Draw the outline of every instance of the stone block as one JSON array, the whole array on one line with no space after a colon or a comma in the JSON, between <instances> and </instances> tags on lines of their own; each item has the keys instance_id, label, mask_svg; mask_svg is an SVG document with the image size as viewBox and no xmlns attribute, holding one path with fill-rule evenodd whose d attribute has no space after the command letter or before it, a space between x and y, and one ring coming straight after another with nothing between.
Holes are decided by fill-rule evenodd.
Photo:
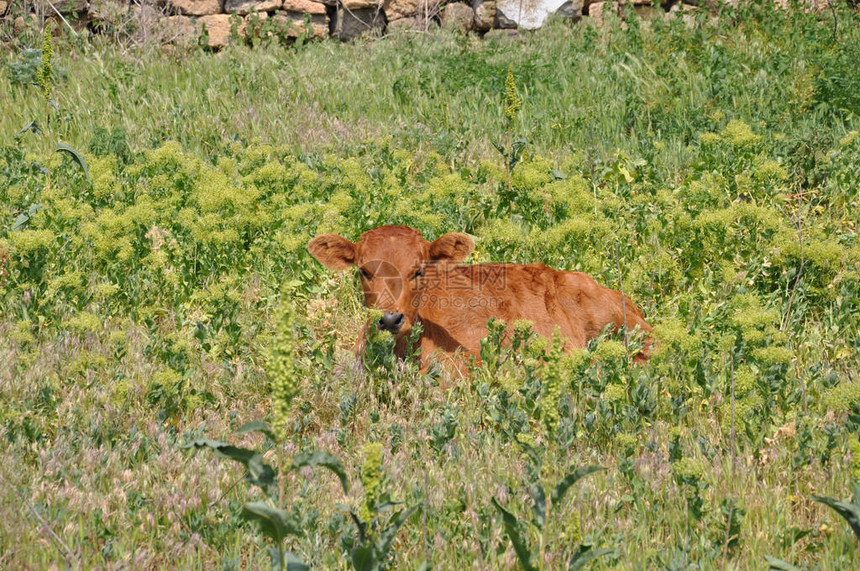
<instances>
[{"instance_id":1,"label":"stone block","mask_svg":"<svg viewBox=\"0 0 860 571\"><path fill-rule=\"evenodd\" d=\"M185 16L170 16L166 18L167 36L170 41L177 44L190 44L197 40L197 28L193 18Z\"/></svg>"},{"instance_id":2,"label":"stone block","mask_svg":"<svg viewBox=\"0 0 860 571\"><path fill-rule=\"evenodd\" d=\"M326 15L326 8L324 3L310 0L285 0L282 6L282 9L289 12L302 14L307 13L313 15Z\"/></svg>"},{"instance_id":3,"label":"stone block","mask_svg":"<svg viewBox=\"0 0 860 571\"><path fill-rule=\"evenodd\" d=\"M175 8L180 15L195 16L203 16L223 13L223 0L170 0L169 4Z\"/></svg>"},{"instance_id":4,"label":"stone block","mask_svg":"<svg viewBox=\"0 0 860 571\"><path fill-rule=\"evenodd\" d=\"M439 10L440 2L433 0L383 0L383 7L386 17L389 21L412 16L417 16L436 15Z\"/></svg>"},{"instance_id":5,"label":"stone block","mask_svg":"<svg viewBox=\"0 0 860 571\"><path fill-rule=\"evenodd\" d=\"M518 25L511 15L505 13L504 9L497 2L495 19L493 26L496 29L517 29Z\"/></svg>"},{"instance_id":6,"label":"stone block","mask_svg":"<svg viewBox=\"0 0 860 571\"><path fill-rule=\"evenodd\" d=\"M201 32L204 24L208 34L208 46L212 48L220 48L224 47L229 43L231 31L230 15L226 14L218 14L216 15L210 15L197 18L196 22Z\"/></svg>"},{"instance_id":7,"label":"stone block","mask_svg":"<svg viewBox=\"0 0 860 571\"><path fill-rule=\"evenodd\" d=\"M589 5L588 8L588 14L592 22L598 25L602 24L606 15L612 13L617 16L619 13L620 2L597 2Z\"/></svg>"},{"instance_id":8,"label":"stone block","mask_svg":"<svg viewBox=\"0 0 860 571\"><path fill-rule=\"evenodd\" d=\"M363 34L372 33L381 33L385 25L385 19L383 13L378 8L350 9L341 8L337 11L336 20L333 25L332 35L337 38L343 41L351 41Z\"/></svg>"},{"instance_id":9,"label":"stone block","mask_svg":"<svg viewBox=\"0 0 860 571\"><path fill-rule=\"evenodd\" d=\"M554 13L557 16L574 21L579 21L582 17L584 5L584 0L569 0L560 6Z\"/></svg>"},{"instance_id":10,"label":"stone block","mask_svg":"<svg viewBox=\"0 0 860 571\"><path fill-rule=\"evenodd\" d=\"M229 14L234 12L240 15L248 15L252 10L258 12L269 12L281 8L282 0L226 0L224 10Z\"/></svg>"},{"instance_id":11,"label":"stone block","mask_svg":"<svg viewBox=\"0 0 860 571\"><path fill-rule=\"evenodd\" d=\"M310 16L309 30L305 20L305 14L295 12L279 11L272 17L284 26L286 37L296 38L303 34L309 34L310 37L325 37L329 35L329 22L328 17L324 14L315 14Z\"/></svg>"},{"instance_id":12,"label":"stone block","mask_svg":"<svg viewBox=\"0 0 860 571\"><path fill-rule=\"evenodd\" d=\"M461 2L457 2L446 5L442 11L441 16L441 23L443 27L456 29L466 33L473 29L475 13L471 6Z\"/></svg>"},{"instance_id":13,"label":"stone block","mask_svg":"<svg viewBox=\"0 0 860 571\"><path fill-rule=\"evenodd\" d=\"M343 0L342 7L349 11L374 8L372 9L381 9L382 7L383 0Z\"/></svg>"},{"instance_id":14,"label":"stone block","mask_svg":"<svg viewBox=\"0 0 860 571\"><path fill-rule=\"evenodd\" d=\"M401 18L394 20L389 20L386 27L386 32L393 32L398 30L405 31L424 31L424 26L423 21L415 17L408 17L406 18Z\"/></svg>"},{"instance_id":15,"label":"stone block","mask_svg":"<svg viewBox=\"0 0 860 571\"><path fill-rule=\"evenodd\" d=\"M490 31L493 27L495 22L497 8L495 0L474 0L472 7L475 13L473 26L475 30L482 32Z\"/></svg>"}]
</instances>

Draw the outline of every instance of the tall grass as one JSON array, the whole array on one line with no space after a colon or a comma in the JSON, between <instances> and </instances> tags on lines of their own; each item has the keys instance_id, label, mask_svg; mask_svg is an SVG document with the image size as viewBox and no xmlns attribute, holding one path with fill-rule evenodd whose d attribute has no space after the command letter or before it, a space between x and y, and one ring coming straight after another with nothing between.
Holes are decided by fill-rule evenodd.
<instances>
[{"instance_id":1,"label":"tall grass","mask_svg":"<svg viewBox=\"0 0 860 571\"><path fill-rule=\"evenodd\" d=\"M516 43L470 40L451 35L404 35L343 45L330 42L311 43L296 51L275 45L262 49L229 48L215 55L200 51L145 52L134 58L105 45L84 44L58 55L58 65L64 69L65 83L58 86L58 101L64 117L62 134L73 147L86 146L95 128L108 126L124 128L135 148L147 148L173 139L190 149L210 154L230 141L258 141L308 149L358 143L370 137L390 137L407 146L429 142L449 157L484 156L503 121L498 104L506 69L513 64L529 113L526 119L530 144L539 153L589 149L635 153L655 140L665 143L667 158L675 159L717 113L753 124L763 121L768 131L781 134L805 133L826 124L836 137L860 111L851 64L857 54L856 15L842 11L840 44L833 43L829 29L813 15L794 11L759 15L764 24L734 25L730 13L716 25L688 29L679 21L653 23L650 31L569 27L559 20ZM9 84L9 73L2 75L0 89L8 103L0 123L0 136L6 141L41 111L30 87ZM6 64L14 62L18 54L6 52ZM756 16L745 8L740 21Z\"/></svg>"}]
</instances>

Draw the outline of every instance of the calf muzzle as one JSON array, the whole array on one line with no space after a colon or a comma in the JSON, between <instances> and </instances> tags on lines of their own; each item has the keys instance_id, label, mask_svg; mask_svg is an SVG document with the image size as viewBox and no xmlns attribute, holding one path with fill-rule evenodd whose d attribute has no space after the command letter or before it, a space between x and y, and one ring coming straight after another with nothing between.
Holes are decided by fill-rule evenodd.
<instances>
[{"instance_id":1,"label":"calf muzzle","mask_svg":"<svg viewBox=\"0 0 860 571\"><path fill-rule=\"evenodd\" d=\"M381 317L378 323L379 329L396 334L400 331L405 321L405 317L403 313L396 313L388 312Z\"/></svg>"}]
</instances>

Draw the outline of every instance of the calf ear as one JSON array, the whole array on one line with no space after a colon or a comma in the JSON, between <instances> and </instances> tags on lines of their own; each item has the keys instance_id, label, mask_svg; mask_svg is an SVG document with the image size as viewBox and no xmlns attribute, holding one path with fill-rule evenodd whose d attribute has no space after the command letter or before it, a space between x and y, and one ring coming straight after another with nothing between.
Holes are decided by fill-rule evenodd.
<instances>
[{"instance_id":1,"label":"calf ear","mask_svg":"<svg viewBox=\"0 0 860 571\"><path fill-rule=\"evenodd\" d=\"M332 270L343 270L355 264L356 250L355 244L336 234L325 234L316 237L311 240L308 245L309 252L322 264Z\"/></svg>"},{"instance_id":2,"label":"calf ear","mask_svg":"<svg viewBox=\"0 0 860 571\"><path fill-rule=\"evenodd\" d=\"M467 235L460 233L447 233L430 244L429 256L431 260L440 261L460 262L466 259L475 247L474 241Z\"/></svg>"}]
</instances>

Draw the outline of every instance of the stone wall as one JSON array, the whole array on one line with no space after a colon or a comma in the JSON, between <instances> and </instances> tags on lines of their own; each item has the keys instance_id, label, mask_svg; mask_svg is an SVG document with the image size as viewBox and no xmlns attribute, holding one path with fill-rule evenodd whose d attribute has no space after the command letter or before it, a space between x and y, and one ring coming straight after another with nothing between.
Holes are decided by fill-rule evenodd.
<instances>
[{"instance_id":1,"label":"stone wall","mask_svg":"<svg viewBox=\"0 0 860 571\"><path fill-rule=\"evenodd\" d=\"M50 2L72 27L85 27L96 32L111 28L123 15L156 26L164 42L189 43L204 39L211 48L227 46L235 32L241 37L276 34L287 40L300 37L317 38L329 36L348 42L363 34L379 34L394 30L425 31L439 25L482 35L515 36L520 30L539 28L551 14L574 21L585 17L600 23L610 12L623 19L622 3L613 1L570 0L196 0L54 0ZM652 6L652 0L627 0L641 17L682 17L691 22L698 7L689 4L732 0L682 0L671 0ZM24 12L35 9L50 17L57 17L50 4L20 0L0 0L0 17L23 22ZM826 0L802 0L815 9L827 8ZM774 0L784 5L788 0Z\"/></svg>"}]
</instances>

